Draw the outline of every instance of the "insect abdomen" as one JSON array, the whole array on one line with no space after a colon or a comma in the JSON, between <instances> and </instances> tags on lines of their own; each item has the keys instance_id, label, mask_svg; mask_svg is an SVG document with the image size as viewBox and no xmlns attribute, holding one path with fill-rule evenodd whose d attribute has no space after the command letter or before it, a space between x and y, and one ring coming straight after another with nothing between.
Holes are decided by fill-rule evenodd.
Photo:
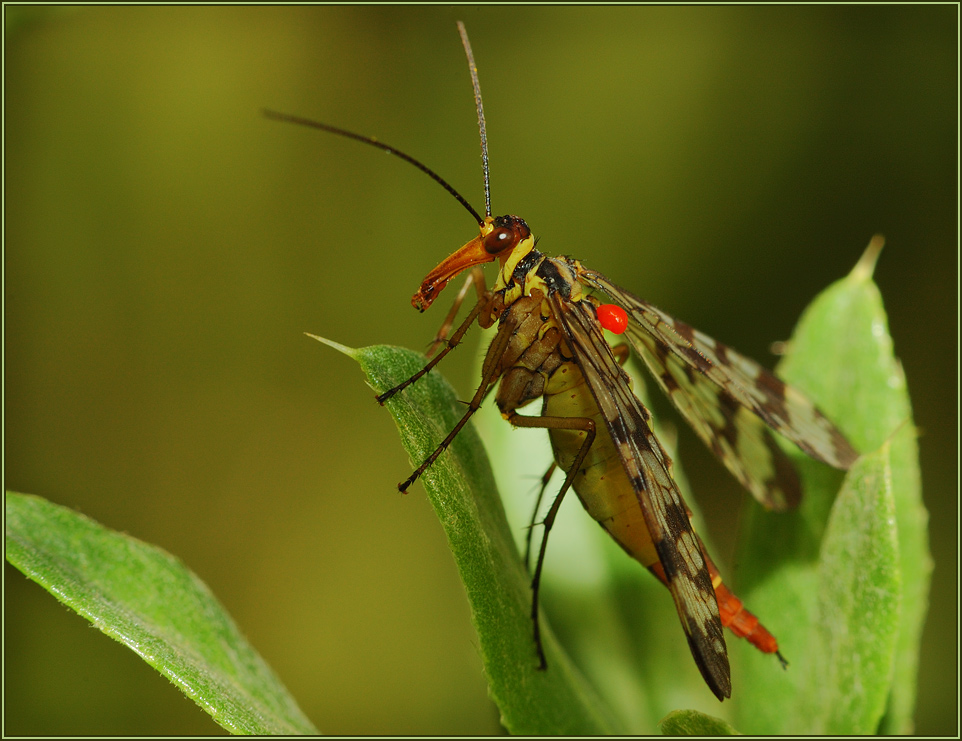
<instances>
[{"instance_id":1,"label":"insect abdomen","mask_svg":"<svg viewBox=\"0 0 962 741\"><path fill-rule=\"evenodd\" d=\"M586 386L583 374L576 364L568 362L560 366L549 379L544 390L544 416L587 417L595 421L596 437L577 474L572 485L589 514L601 525L627 553L646 567L667 586L668 582L645 522L637 497L593 396ZM779 654L777 640L727 587L701 541L696 535L699 548L705 560L716 596L722 625L728 628L737 636L747 640L762 652ZM584 440L585 432L554 429L549 429L557 464L565 471L569 470Z\"/></svg>"},{"instance_id":2,"label":"insect abdomen","mask_svg":"<svg viewBox=\"0 0 962 741\"><path fill-rule=\"evenodd\" d=\"M573 487L586 510L615 540L627 553L648 568L659 561L638 500L593 396L586 386L580 369L571 361L559 367L548 381L544 393L544 415L555 417L580 417L592 419L595 423L596 437L573 481ZM584 441L585 432L551 429L549 432L557 464L563 470L568 471Z\"/></svg>"}]
</instances>

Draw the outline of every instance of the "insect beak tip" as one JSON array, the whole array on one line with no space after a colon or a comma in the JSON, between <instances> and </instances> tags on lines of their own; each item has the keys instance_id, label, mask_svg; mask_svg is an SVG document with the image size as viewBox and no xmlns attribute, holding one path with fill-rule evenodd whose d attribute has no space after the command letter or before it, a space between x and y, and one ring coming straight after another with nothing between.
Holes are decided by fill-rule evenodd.
<instances>
[{"instance_id":1,"label":"insect beak tip","mask_svg":"<svg viewBox=\"0 0 962 741\"><path fill-rule=\"evenodd\" d=\"M413 307L422 313L430 306L434 298L434 293L433 289L426 290L422 287L412 298L411 303Z\"/></svg>"}]
</instances>

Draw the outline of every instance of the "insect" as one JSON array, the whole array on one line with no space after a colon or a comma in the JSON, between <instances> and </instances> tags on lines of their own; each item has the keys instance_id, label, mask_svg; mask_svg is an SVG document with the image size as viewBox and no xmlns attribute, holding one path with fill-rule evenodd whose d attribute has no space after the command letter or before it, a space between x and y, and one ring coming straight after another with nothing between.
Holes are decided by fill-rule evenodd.
<instances>
[{"instance_id":1,"label":"insect","mask_svg":"<svg viewBox=\"0 0 962 741\"><path fill-rule=\"evenodd\" d=\"M399 488L403 492L443 453L492 390L501 415L515 427L548 429L557 465L567 474L543 521L543 534L532 578L532 621L540 669L547 665L540 638L538 594L548 535L566 493L573 488L589 513L627 553L649 569L669 589L695 661L711 691L721 700L731 695L730 669L722 626L785 663L774 637L726 586L690 521L690 513L672 476L672 462L651 430L650 413L632 392L632 382L622 366L630 353L627 344L610 345L603 329L625 336L671 401L708 447L765 508L783 510L796 506L802 493L796 472L771 432L779 433L815 459L841 469L849 468L858 455L842 434L807 398L755 363L612 283L608 278L570 257L549 257L535 249L535 240L525 220L513 215L491 216L485 124L477 71L464 25L457 23L471 73L481 136L486 212L483 218L453 187L419 161L375 139L304 118L265 110L267 117L316 128L378 147L416 166L449 191L478 222L479 233L428 273L411 302L423 313L452 279L467 271L468 276L429 354L440 348L421 371L377 398L381 404L423 376L457 346L473 323L498 328L483 361L481 381L460 422ZM473 285L480 297L463 322L451 333L458 307ZM494 285L486 289L481 264L498 261L499 269ZM539 398L543 403L541 416L521 416L517 410Z\"/></svg>"}]
</instances>

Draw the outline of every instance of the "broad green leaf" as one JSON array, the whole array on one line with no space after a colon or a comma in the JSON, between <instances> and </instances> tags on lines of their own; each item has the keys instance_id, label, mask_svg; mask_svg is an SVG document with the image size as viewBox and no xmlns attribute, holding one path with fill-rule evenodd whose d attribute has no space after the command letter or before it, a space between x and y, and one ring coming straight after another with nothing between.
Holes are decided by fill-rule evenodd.
<instances>
[{"instance_id":1,"label":"broad green leaf","mask_svg":"<svg viewBox=\"0 0 962 741\"><path fill-rule=\"evenodd\" d=\"M696 711L686 710L679 710L669 713L659 724L659 729L662 735L685 736L707 736L740 735L732 726L723 720Z\"/></svg>"},{"instance_id":2,"label":"broad green leaf","mask_svg":"<svg viewBox=\"0 0 962 741\"><path fill-rule=\"evenodd\" d=\"M839 475L799 455L796 459L805 484L805 497L797 512L771 515L752 505L746 515L746 536L741 554L738 586L742 597L777 636L790 666L779 678L748 650L740 649L753 694L735 701L737 726L761 733L869 733L881 730L909 733L914 703L919 637L926 609L931 564L927 544L927 516L921 502L915 434L904 376L894 355L880 296L870 277L881 243L874 241L852 273L825 290L805 312L788 346L788 352L777 373L810 396L866 456L847 476L844 488L836 501ZM858 558L837 558L845 541L858 546ZM843 595L858 597L840 613L833 602ZM866 628L878 630L874 641L856 639ZM884 610L877 603L882 594L891 602ZM857 700L849 696L853 690L862 694Z\"/></svg>"},{"instance_id":3,"label":"broad green leaf","mask_svg":"<svg viewBox=\"0 0 962 741\"><path fill-rule=\"evenodd\" d=\"M619 732L615 719L558 646L545 615L541 621L548 664L548 671L539 671L532 638L530 582L509 529L485 453L473 427L469 424L421 479L446 534L467 593L491 695L500 710L503 725L514 734L580 735ZM421 463L452 428L466 410L440 375L433 372L387 402L412 460ZM353 350L318 338L359 362L372 388L379 394L404 380L425 365L425 357L407 350L382 346Z\"/></svg>"},{"instance_id":4,"label":"broad green leaf","mask_svg":"<svg viewBox=\"0 0 962 741\"><path fill-rule=\"evenodd\" d=\"M161 549L105 527L76 512L35 496L6 492L6 560L106 634L130 647L212 716L217 723L234 734L314 734L318 733L262 658L252 648L208 588L178 560Z\"/></svg>"}]
</instances>

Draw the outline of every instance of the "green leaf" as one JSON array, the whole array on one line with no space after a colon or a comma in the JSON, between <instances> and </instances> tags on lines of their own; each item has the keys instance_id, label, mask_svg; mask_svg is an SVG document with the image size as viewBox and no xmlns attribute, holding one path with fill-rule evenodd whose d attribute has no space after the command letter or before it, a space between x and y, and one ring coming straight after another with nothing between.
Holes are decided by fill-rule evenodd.
<instances>
[{"instance_id":1,"label":"green leaf","mask_svg":"<svg viewBox=\"0 0 962 741\"><path fill-rule=\"evenodd\" d=\"M691 710L680 710L669 713L659 724L659 729L662 735L685 736L707 736L740 735L730 724L718 718Z\"/></svg>"},{"instance_id":2,"label":"green leaf","mask_svg":"<svg viewBox=\"0 0 962 741\"><path fill-rule=\"evenodd\" d=\"M752 649L741 646L744 681L752 687L751 694L735 697L737 726L771 734L910 732L915 693L919 639L926 608L931 563L927 543L927 516L921 502L915 434L904 376L894 354L880 295L870 276L882 243L874 241L852 273L825 290L805 312L788 346L789 352L778 369L780 376L809 395L865 455L848 474L836 500L837 474L798 455L796 460L804 480L805 497L797 512L773 515L751 505L746 515L746 535L740 556L739 589L742 598L776 635L790 666L778 677Z\"/></svg>"},{"instance_id":3,"label":"green leaf","mask_svg":"<svg viewBox=\"0 0 962 741\"><path fill-rule=\"evenodd\" d=\"M796 703L807 719L821 724L825 732L845 727L847 733L872 734L877 729L891 684L901 605L901 576L899 568L889 445L885 444L877 451L862 457L851 469L833 507L819 557L815 631L817 644L807 665L806 683L810 689Z\"/></svg>"},{"instance_id":4,"label":"green leaf","mask_svg":"<svg viewBox=\"0 0 962 741\"><path fill-rule=\"evenodd\" d=\"M548 671L539 671L532 635L530 581L510 532L484 449L470 424L455 439L450 448L420 478L442 525L466 589L492 698L500 709L503 724L511 733L583 735L621 732L610 710L606 708L557 644L546 616L542 617L543 640L548 662ZM387 402L412 460L419 463L429 455L466 410L440 375L433 372ZM408 350L383 346L354 350L322 340L353 357L360 365L372 387L378 394L396 385L423 367L426 358Z\"/></svg>"},{"instance_id":5,"label":"green leaf","mask_svg":"<svg viewBox=\"0 0 962 741\"><path fill-rule=\"evenodd\" d=\"M6 560L106 634L130 647L212 716L217 723L234 734L314 734L318 733L262 658L249 645L221 605L202 582L178 560L161 549L105 527L80 514L36 496L6 492Z\"/></svg>"}]
</instances>

